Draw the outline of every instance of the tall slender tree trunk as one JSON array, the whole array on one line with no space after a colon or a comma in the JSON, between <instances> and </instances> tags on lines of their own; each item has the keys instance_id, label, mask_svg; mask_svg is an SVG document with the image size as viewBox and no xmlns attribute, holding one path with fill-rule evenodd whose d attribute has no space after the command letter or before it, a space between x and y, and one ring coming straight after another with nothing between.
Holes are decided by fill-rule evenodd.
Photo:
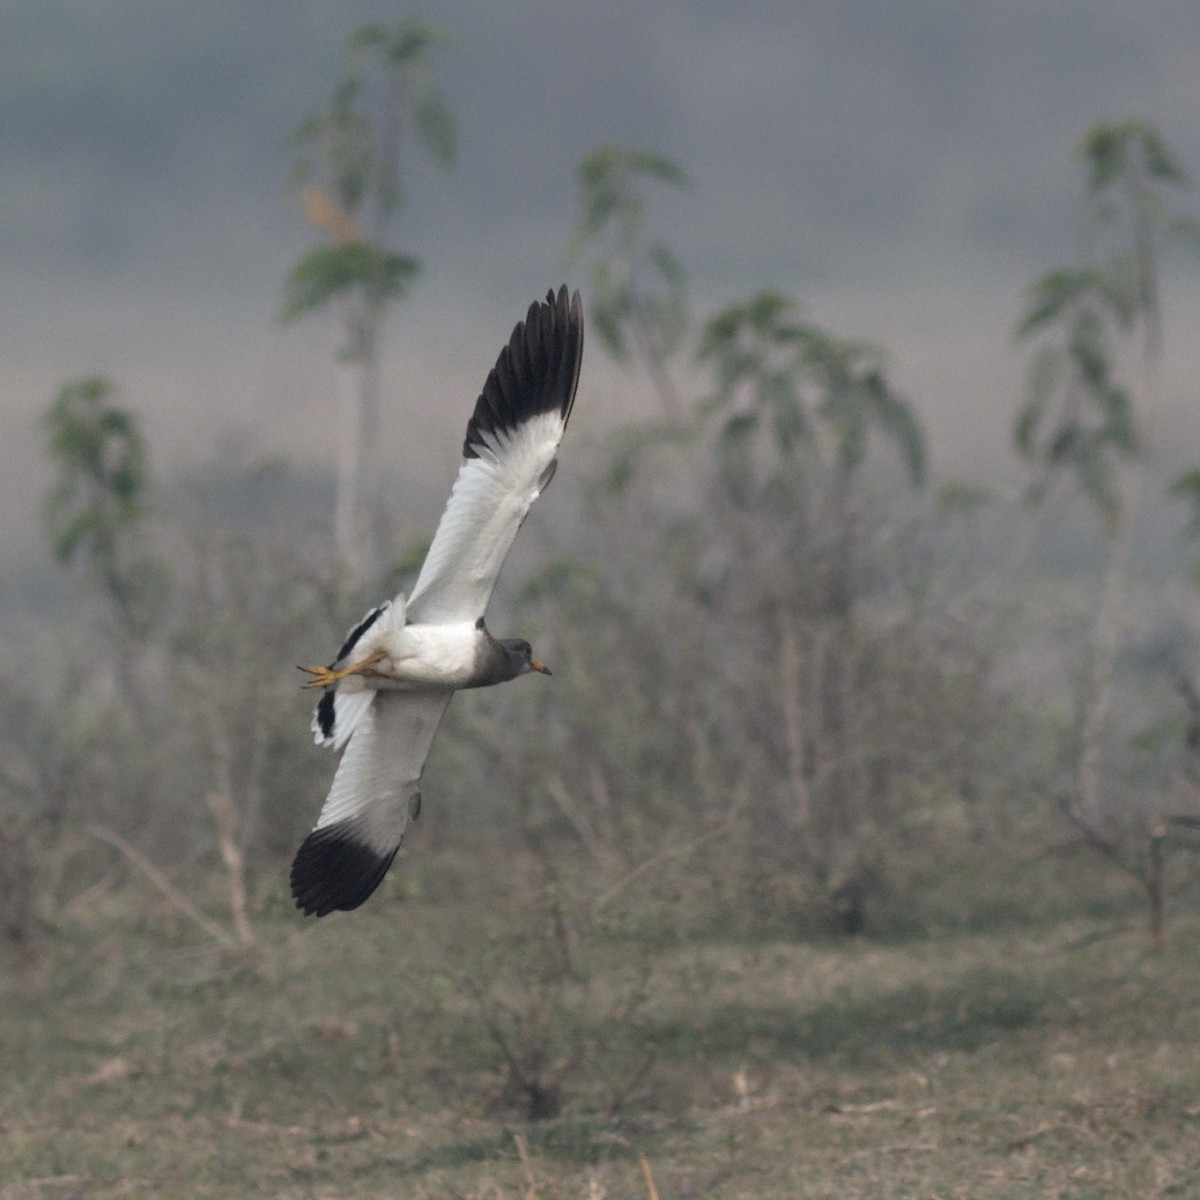
<instances>
[{"instance_id":1,"label":"tall slender tree trunk","mask_svg":"<svg viewBox=\"0 0 1200 1200\"><path fill-rule=\"evenodd\" d=\"M352 297L343 297L336 302L338 345L334 365L338 420L338 446L334 525L335 552L340 570L344 571L351 586L361 583L365 568L360 521L363 447L364 438L362 392L363 363L358 344L356 303Z\"/></svg>"},{"instance_id":2,"label":"tall slender tree trunk","mask_svg":"<svg viewBox=\"0 0 1200 1200\"><path fill-rule=\"evenodd\" d=\"M1077 817L1094 833L1101 834L1103 823L1101 793L1103 740L1112 699L1115 665L1122 628L1126 619L1126 595L1143 471L1140 456L1128 461L1122 470L1117 509L1109 545L1109 556L1098 602L1092 634L1092 658L1089 683L1083 705L1077 774L1078 808Z\"/></svg>"},{"instance_id":3,"label":"tall slender tree trunk","mask_svg":"<svg viewBox=\"0 0 1200 1200\"><path fill-rule=\"evenodd\" d=\"M368 575L378 567L384 542L384 508L382 488L382 460L380 431L381 386L380 347L384 315L383 305L366 302L364 306L362 336L362 358L359 385L361 447L359 454L360 484L360 540L363 572Z\"/></svg>"},{"instance_id":4,"label":"tall slender tree trunk","mask_svg":"<svg viewBox=\"0 0 1200 1200\"><path fill-rule=\"evenodd\" d=\"M335 361L335 386L339 424L338 459L335 504L334 531L336 555L350 589L362 583L376 558L377 512L381 503L379 461L379 336L382 324L382 307L360 297L348 297L338 300L337 317L339 348Z\"/></svg>"},{"instance_id":5,"label":"tall slender tree trunk","mask_svg":"<svg viewBox=\"0 0 1200 1200\"><path fill-rule=\"evenodd\" d=\"M1091 680L1082 715L1077 779L1079 816L1093 832L1100 832L1102 819L1100 791L1103 737L1112 700L1114 673L1122 628L1126 620L1126 601L1138 512L1144 487L1146 446L1151 442L1161 391L1162 331L1158 292L1149 230L1144 219L1135 218L1133 233L1143 321L1141 408L1140 419L1141 443L1121 465L1117 508L1109 558L1093 627Z\"/></svg>"}]
</instances>

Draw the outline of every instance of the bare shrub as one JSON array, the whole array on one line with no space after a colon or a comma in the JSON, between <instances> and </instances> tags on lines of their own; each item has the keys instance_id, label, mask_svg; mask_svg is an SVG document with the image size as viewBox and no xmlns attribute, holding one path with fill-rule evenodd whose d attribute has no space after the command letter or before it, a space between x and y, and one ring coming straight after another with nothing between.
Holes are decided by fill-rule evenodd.
<instances>
[{"instance_id":1,"label":"bare shrub","mask_svg":"<svg viewBox=\"0 0 1200 1200\"><path fill-rule=\"evenodd\" d=\"M3 914L0 920L0 943L14 961L23 962L29 956L39 920L39 909L33 832L29 817L9 814L0 817L0 896L4 897Z\"/></svg>"},{"instance_id":2,"label":"bare shrub","mask_svg":"<svg viewBox=\"0 0 1200 1200\"><path fill-rule=\"evenodd\" d=\"M571 897L560 882L549 882L508 908L504 928L493 933L487 952L462 977L463 986L501 1062L504 1081L499 1098L502 1106L519 1108L530 1121L554 1118L563 1112L572 1085L611 1113L618 1111L641 1083L654 1058L637 1022L650 990L650 959L646 953L637 954L632 968L615 973L602 961L605 930L578 895Z\"/></svg>"},{"instance_id":3,"label":"bare shrub","mask_svg":"<svg viewBox=\"0 0 1200 1200\"><path fill-rule=\"evenodd\" d=\"M1011 823L1032 810L1036 788L1045 786L1046 756L1034 742L1015 753L1026 726L1015 697L996 679L993 614L986 604L965 606L934 575L933 528L921 508L890 519L870 497L861 500L840 606L828 598L830 533L820 515L758 510L697 518L683 515L635 482L627 491L598 499L579 558L550 559L526 589L512 625L537 632L539 653L560 668L552 681L476 702L457 713L459 752L457 794L485 796L496 833L548 857L579 846L598 896L636 892L645 929L663 920L681 932L709 926L733 934L767 926L852 933L913 922L913 889L939 886L945 863L984 842L1000 848Z\"/></svg>"}]
</instances>

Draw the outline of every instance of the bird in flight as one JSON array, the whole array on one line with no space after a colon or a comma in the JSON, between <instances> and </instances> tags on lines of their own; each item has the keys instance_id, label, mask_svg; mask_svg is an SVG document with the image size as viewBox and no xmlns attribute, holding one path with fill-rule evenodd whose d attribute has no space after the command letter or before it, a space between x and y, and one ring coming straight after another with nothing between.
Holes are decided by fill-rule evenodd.
<instances>
[{"instance_id":1,"label":"bird in flight","mask_svg":"<svg viewBox=\"0 0 1200 1200\"><path fill-rule=\"evenodd\" d=\"M460 470L411 596L401 594L373 609L352 629L330 667L301 667L311 677L304 686L323 689L311 723L317 743L345 750L317 822L295 856L290 875L292 897L302 912L319 916L360 906L378 886L400 847L407 824L420 813L420 777L434 737L455 690L500 684L529 672L550 673L523 639L495 639L485 625L484 614L505 558L531 506L551 480L578 385L583 345L583 316L578 292L569 298L566 286L530 307L489 374L467 427Z\"/></svg>"}]
</instances>

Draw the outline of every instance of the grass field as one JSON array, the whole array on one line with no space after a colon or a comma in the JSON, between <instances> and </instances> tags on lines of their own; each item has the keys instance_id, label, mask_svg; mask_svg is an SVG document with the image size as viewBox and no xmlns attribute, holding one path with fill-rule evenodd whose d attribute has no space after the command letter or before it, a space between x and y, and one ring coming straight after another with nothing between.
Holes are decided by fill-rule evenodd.
<instances>
[{"instance_id":1,"label":"grass field","mask_svg":"<svg viewBox=\"0 0 1200 1200\"><path fill-rule=\"evenodd\" d=\"M507 928L512 918L485 896L408 897L391 881L383 896L356 914L305 924L277 897L259 908L256 949L230 952L162 908L146 887L130 881L72 908L23 956L6 963L0 1020L5 1080L0 1105L0 1194L7 1200L83 1197L381 1197L577 1198L1197 1196L1200 1179L1200 916L1176 912L1164 950L1147 949L1138 914L1066 917L1027 928L843 943L660 935L653 941L615 929L590 931L566 978L554 978ZM488 1019L552 1075L562 1062L563 1113L550 1121L524 1120Z\"/></svg>"}]
</instances>

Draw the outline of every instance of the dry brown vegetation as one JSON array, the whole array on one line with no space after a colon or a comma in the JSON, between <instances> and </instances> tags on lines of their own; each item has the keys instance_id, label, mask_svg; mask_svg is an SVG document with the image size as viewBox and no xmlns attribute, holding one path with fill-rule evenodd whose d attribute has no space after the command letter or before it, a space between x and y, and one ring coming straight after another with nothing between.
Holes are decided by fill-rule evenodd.
<instances>
[{"instance_id":1,"label":"dry brown vegetation","mask_svg":"<svg viewBox=\"0 0 1200 1200\"><path fill-rule=\"evenodd\" d=\"M417 839L412 863L362 912L313 924L288 914L282 879L265 879L255 899L256 947L226 950L170 909L137 877L112 878L67 903L35 953L6 967L0 1033L7 1055L0 1129L5 1197L227 1196L650 1197L643 1158L660 1197L1188 1196L1200 1165L1200 1095L1194 1039L1200 981L1195 916L1177 915L1171 945L1149 953L1128 893L1078 867L1070 882L1108 915L1067 914L1005 929L848 941L642 933L620 924L555 929L546 915L583 912L589 901L513 883L540 870L528 857L441 851ZM563 1069L561 1115L530 1124L480 1002L504 999L531 1020L530 976L546 970L546 942L574 935L571 967L540 1033L548 1071ZM1025 886L1080 907L1032 869ZM187 876L181 880L215 915L221 903ZM586 861L563 862L586 881Z\"/></svg>"},{"instance_id":2,"label":"dry brown vegetation","mask_svg":"<svg viewBox=\"0 0 1200 1200\"><path fill-rule=\"evenodd\" d=\"M459 698L429 766L425 811L383 890L358 912L305 922L286 897L286 861L318 804L333 764L306 742L306 712L289 661L335 635L328 590L303 571L302 539L181 526L170 539L181 578L160 634L142 642L130 675L144 702L126 705L103 673L71 675L69 639L26 651L47 670L16 672L10 689L6 785L22 798L0 840L7 913L0 1032L9 1069L0 1114L1 1196L590 1197L1185 1196L1200 1162L1194 1031L1200 926L1186 860L1168 855L1169 944L1150 950L1136 882L1067 842L1053 800L1064 735L1048 701L1033 713L954 609L962 592L923 580L913 553L904 584L872 588L841 633L851 650L848 769L867 782L849 822L810 842L795 809L798 780L818 815L824 777L791 760L788 705L803 729L820 700L806 685L824 619L819 602L781 605L781 591L803 596L805 566L711 530L707 542L727 557L717 586L702 589L686 569L687 524L633 525L622 507L646 501L617 492L565 560L546 554L539 574L506 603L505 625L537 633L556 678ZM856 546L863 572L920 535L905 521L876 521ZM829 863L859 882L852 928ZM795 637L794 657L770 653L768 641L786 613ZM211 797L225 789L234 824L215 823ZM655 590L633 583L660 547ZM586 565L600 543L610 570L602 577Z\"/></svg>"},{"instance_id":3,"label":"dry brown vegetation","mask_svg":"<svg viewBox=\"0 0 1200 1200\"><path fill-rule=\"evenodd\" d=\"M667 418L578 449L556 488L565 537L532 520L522 540L536 567L507 577L489 619L495 631L528 635L556 674L456 699L427 769L424 814L379 894L358 912L305 922L286 897L287 863L327 789L332 757L312 746L294 663L318 660L367 604L404 586L418 557L373 521L381 566L361 589L329 561L330 529L303 525L303 486L280 469L224 465L181 499L155 499L137 425L98 377L66 386L50 413L50 447L62 479L49 515L56 552L84 565L69 615L39 622L7 652L0 692L0 1045L0 1196L564 1197L1188 1196L1200 1169L1196 829L1200 827L1200 712L1184 628L1126 640L1118 602L1088 603L1106 566L1117 599L1145 591L1106 472L1141 451L1109 341L1133 322L1097 271L1051 273L1034 291L1033 329L1068 319L1060 414L1044 393L1025 409L1026 452L1041 472L1098 507L1072 570L1042 570L1025 512L963 482L925 498L924 440L913 409L890 388L880 354L812 326L786 298L766 291L714 314L695 343L705 383L676 366L689 335L682 271L664 247L641 246L642 184L687 178L665 159L608 145L584 163L583 247L617 236L596 267L591 324L612 353L642 366ZM633 288L639 254L659 292Z\"/></svg>"},{"instance_id":4,"label":"dry brown vegetation","mask_svg":"<svg viewBox=\"0 0 1200 1200\"><path fill-rule=\"evenodd\" d=\"M6 666L1 864L5 901L1 1034L9 1068L0 1116L4 1195L586 1197L1183 1195L1200 1162L1194 1056L1196 918L1190 859L1160 838L1169 944L1149 949L1137 874L1110 871L1060 815L1070 781L1072 724L1044 664L1070 661L1071 600L1049 608L998 595L969 510L898 499L886 472L868 484L806 461L803 488L789 492L767 453L758 491L731 493L728 462L697 488L695 464L721 460L702 429L649 447L620 481L606 476L612 447L579 454L588 487L562 498L589 513L566 544L529 529L538 568L501 595L493 625L532 635L557 675L458 699L428 767L425 812L382 892L358 912L306 923L286 898L286 861L319 806L333 763L312 745L293 663L319 656L364 602L315 570L325 541L289 522L288 475L251 470L206 489L250 496L258 518L240 522L202 502L136 522L137 563L161 584L158 595L121 582L142 607L135 623L92 588L68 623L33 635ZM1163 795L1192 776L1184 726L1120 758L1121 778ZM405 580L400 567L374 583L384 595ZM1018 652L1051 646L1031 669Z\"/></svg>"}]
</instances>

